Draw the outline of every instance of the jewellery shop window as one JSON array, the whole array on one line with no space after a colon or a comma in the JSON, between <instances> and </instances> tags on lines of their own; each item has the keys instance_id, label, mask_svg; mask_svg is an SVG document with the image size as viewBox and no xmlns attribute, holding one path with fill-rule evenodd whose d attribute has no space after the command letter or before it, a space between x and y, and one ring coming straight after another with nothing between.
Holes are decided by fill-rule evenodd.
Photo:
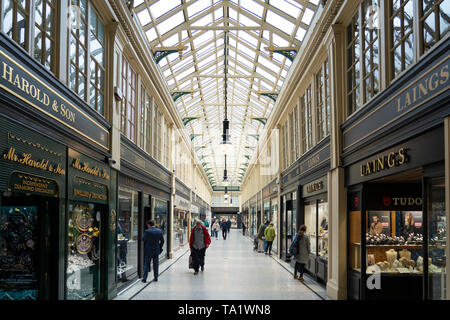
<instances>
[{"instance_id":1,"label":"jewellery shop window","mask_svg":"<svg viewBox=\"0 0 450 320\"><path fill-rule=\"evenodd\" d=\"M328 203L321 199L318 203L318 256L328 260L328 226L329 218L328 207Z\"/></svg>"},{"instance_id":2,"label":"jewellery shop window","mask_svg":"<svg viewBox=\"0 0 450 320\"><path fill-rule=\"evenodd\" d=\"M127 188L119 187L119 207L117 231L117 275L118 281L126 282L132 277L137 274L138 258L138 218L139 206L138 202L139 196L138 192Z\"/></svg>"},{"instance_id":3,"label":"jewellery shop window","mask_svg":"<svg viewBox=\"0 0 450 320\"><path fill-rule=\"evenodd\" d=\"M307 228L305 233L309 236L310 240L310 247L311 253L312 253L316 254L317 246L316 247L317 242L316 231L317 218L316 213L316 203L315 201L313 202L307 202L305 205L305 224Z\"/></svg>"},{"instance_id":4,"label":"jewellery shop window","mask_svg":"<svg viewBox=\"0 0 450 320\"><path fill-rule=\"evenodd\" d=\"M100 294L100 269L101 245L100 237L101 223L101 219L105 214L106 210L106 206L97 204L78 202L71 202L68 207L69 211L68 232L68 251L66 277L66 298L69 300L85 300L94 299Z\"/></svg>"},{"instance_id":5,"label":"jewellery shop window","mask_svg":"<svg viewBox=\"0 0 450 320\"><path fill-rule=\"evenodd\" d=\"M162 230L164 239L166 244L167 244L167 237L168 229L167 225L168 207L167 201L160 200L155 198L153 198L152 207L153 205L153 216L155 221L155 225L156 227L161 229ZM167 252L166 247L166 245L163 246L163 251L161 252L160 257L161 258L165 257Z\"/></svg>"},{"instance_id":6,"label":"jewellery shop window","mask_svg":"<svg viewBox=\"0 0 450 320\"><path fill-rule=\"evenodd\" d=\"M430 178L427 183L428 203L428 231L429 239L428 246L429 266L428 270L429 286L428 298L431 300L443 300L447 299L445 287L446 277L446 246L447 236L446 238L447 225L445 207L445 178Z\"/></svg>"}]
</instances>

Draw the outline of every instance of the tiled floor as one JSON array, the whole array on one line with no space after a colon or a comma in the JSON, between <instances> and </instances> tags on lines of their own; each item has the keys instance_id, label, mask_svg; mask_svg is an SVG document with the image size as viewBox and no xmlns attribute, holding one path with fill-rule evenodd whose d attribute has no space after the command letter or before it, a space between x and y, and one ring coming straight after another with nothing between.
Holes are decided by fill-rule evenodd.
<instances>
[{"instance_id":1,"label":"tiled floor","mask_svg":"<svg viewBox=\"0 0 450 320\"><path fill-rule=\"evenodd\" d=\"M158 282L152 282L132 299L139 300L237 300L241 299L256 300L320 300L320 296L303 284L293 278L292 274L272 258L264 254L253 252L252 243L247 237L243 237L241 230L231 230L231 234L225 241L221 237L212 239L212 245L207 249L205 261L205 271L195 276L193 270L188 268L189 253L183 256L167 270L160 275Z\"/></svg>"}]
</instances>

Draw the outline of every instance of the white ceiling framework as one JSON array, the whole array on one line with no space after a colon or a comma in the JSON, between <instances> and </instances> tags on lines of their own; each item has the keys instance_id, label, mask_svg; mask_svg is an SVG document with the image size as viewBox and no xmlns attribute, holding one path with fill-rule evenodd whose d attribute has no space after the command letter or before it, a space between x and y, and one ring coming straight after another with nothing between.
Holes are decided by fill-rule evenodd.
<instances>
[{"instance_id":1,"label":"white ceiling framework","mask_svg":"<svg viewBox=\"0 0 450 320\"><path fill-rule=\"evenodd\" d=\"M200 119L189 122L186 126L193 138L193 147L200 161L211 175L213 186L221 186L225 164L223 155L219 147L222 137L222 122L225 117L225 79L227 81L227 117L230 122L230 133L233 150L227 156L227 168L229 180L233 186L240 185L239 178L257 146L257 136L261 134L263 127L262 123L251 118L268 118L275 104L271 98L260 94L264 92L279 93L292 63L290 59L274 52L272 60L266 48L272 43L275 48L299 48L319 5L319 0L139 0L135 0L134 4L136 16L153 50L181 45L187 48L183 50L181 60L178 53L170 54L160 60L158 64L172 93L192 90L192 93L177 99L175 103L181 118L198 117ZM228 74L225 78L225 60Z\"/></svg>"}]
</instances>

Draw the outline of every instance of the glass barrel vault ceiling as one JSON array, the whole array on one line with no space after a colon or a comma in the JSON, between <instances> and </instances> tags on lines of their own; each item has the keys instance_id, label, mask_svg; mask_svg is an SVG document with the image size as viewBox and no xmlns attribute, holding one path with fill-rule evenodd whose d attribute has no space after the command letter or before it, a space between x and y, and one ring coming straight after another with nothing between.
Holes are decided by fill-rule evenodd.
<instances>
[{"instance_id":1,"label":"glass barrel vault ceiling","mask_svg":"<svg viewBox=\"0 0 450 320\"><path fill-rule=\"evenodd\" d=\"M190 121L187 125L188 135L204 134L193 139L193 147L200 161L214 175L212 186L221 186L225 164L223 153L219 147L222 137L222 122L225 117L225 59L227 59L227 116L230 121L230 132L233 150L227 156L227 168L230 184L234 186L240 185L239 178L257 146L256 136L261 134L264 126L261 122L251 118L268 118L275 104L272 99L258 93L267 92L279 93L292 62L283 55L274 53L272 59L265 48L269 46L271 36L274 47L294 47L298 50L319 5L319 0L153 0L134 0L134 6L136 15L152 49L178 46L181 35L182 45L187 47L180 58L178 53L171 54L161 60L158 64L172 92L192 90L192 94L185 95L174 102L182 118L200 116L199 120ZM225 56L225 39L227 39L227 52Z\"/></svg>"}]
</instances>

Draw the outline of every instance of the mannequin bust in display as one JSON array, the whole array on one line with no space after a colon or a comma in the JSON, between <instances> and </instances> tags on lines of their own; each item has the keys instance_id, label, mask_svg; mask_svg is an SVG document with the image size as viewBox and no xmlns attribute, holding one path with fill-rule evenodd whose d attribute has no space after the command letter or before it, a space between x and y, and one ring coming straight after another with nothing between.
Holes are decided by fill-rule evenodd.
<instances>
[{"instance_id":1,"label":"mannequin bust in display","mask_svg":"<svg viewBox=\"0 0 450 320\"><path fill-rule=\"evenodd\" d=\"M391 269L392 267L394 262L397 258L397 252L393 249L391 249L386 251L386 257L388 262L390 266Z\"/></svg>"},{"instance_id":2,"label":"mannequin bust in display","mask_svg":"<svg viewBox=\"0 0 450 320\"><path fill-rule=\"evenodd\" d=\"M401 249L403 250L399 251L400 258L404 258L403 257L409 260L411 259L411 253L410 251L406 249Z\"/></svg>"}]
</instances>

